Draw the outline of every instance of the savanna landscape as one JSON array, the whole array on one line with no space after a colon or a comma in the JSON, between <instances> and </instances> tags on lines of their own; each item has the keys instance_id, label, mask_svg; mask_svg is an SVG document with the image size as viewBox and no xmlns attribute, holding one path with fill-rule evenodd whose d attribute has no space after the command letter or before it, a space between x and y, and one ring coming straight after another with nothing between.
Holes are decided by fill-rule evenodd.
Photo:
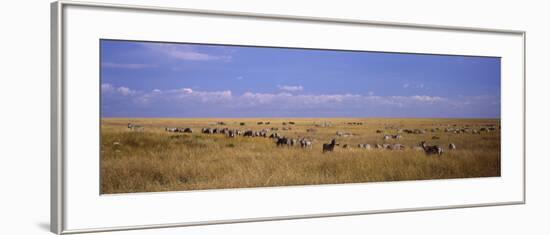
<instances>
[{"instance_id":1,"label":"savanna landscape","mask_svg":"<svg viewBox=\"0 0 550 235\"><path fill-rule=\"evenodd\" d=\"M382 52L333 49L318 49L100 39L100 120L100 193L107 194L296 186L475 178L501 176L501 57Z\"/></svg>"},{"instance_id":2,"label":"savanna landscape","mask_svg":"<svg viewBox=\"0 0 550 235\"><path fill-rule=\"evenodd\" d=\"M429 119L395 118L380 119L370 118L236 118L230 119L212 118L103 118L101 125L101 193L147 192L301 185L331 184L440 179L500 176L500 119ZM274 133L294 139L306 139L311 141L311 146L291 145L277 145L277 139L268 137ZM443 153L428 153L419 146L422 141L442 148ZM337 144L332 151L323 152L323 144L329 143L334 138ZM266 136L244 136L246 129L257 132L268 131ZM232 137L227 133L219 133L223 130L242 130L241 134ZM218 129L217 133L203 133L203 128ZM403 147L392 148L396 143ZM451 149L450 143L457 149Z\"/></svg>"}]
</instances>

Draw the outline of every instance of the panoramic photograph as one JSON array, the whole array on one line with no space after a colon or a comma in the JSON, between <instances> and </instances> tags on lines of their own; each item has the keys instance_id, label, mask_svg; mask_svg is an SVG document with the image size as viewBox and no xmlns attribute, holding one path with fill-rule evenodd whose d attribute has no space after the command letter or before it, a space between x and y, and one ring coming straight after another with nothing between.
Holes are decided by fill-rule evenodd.
<instances>
[{"instance_id":1,"label":"panoramic photograph","mask_svg":"<svg viewBox=\"0 0 550 235\"><path fill-rule=\"evenodd\" d=\"M100 190L101 194L179 191L337 184L495 177L501 177L501 58L493 57L337 50L325 49L291 48L113 40L101 39L100 44L100 146Z\"/></svg>"}]
</instances>

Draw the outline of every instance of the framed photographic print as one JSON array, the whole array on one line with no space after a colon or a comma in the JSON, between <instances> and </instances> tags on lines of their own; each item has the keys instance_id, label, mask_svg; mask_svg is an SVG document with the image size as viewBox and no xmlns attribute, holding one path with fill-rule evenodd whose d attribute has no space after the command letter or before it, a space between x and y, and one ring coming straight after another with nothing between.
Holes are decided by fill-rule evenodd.
<instances>
[{"instance_id":1,"label":"framed photographic print","mask_svg":"<svg viewBox=\"0 0 550 235\"><path fill-rule=\"evenodd\" d=\"M52 3L52 197L51 231L61 234L276 220L517 204L525 204L525 31L520 31L278 15L157 7L59 1Z\"/></svg>"}]
</instances>

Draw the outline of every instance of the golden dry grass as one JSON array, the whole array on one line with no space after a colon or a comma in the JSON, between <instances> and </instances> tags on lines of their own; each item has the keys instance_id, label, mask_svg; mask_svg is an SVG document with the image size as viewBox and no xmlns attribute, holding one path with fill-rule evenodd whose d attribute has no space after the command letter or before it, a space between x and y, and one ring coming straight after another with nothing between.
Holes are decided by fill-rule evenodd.
<instances>
[{"instance_id":1,"label":"golden dry grass","mask_svg":"<svg viewBox=\"0 0 550 235\"><path fill-rule=\"evenodd\" d=\"M467 125L474 128L487 124L500 125L500 119L354 119L350 118L318 119L311 118L265 119L159 119L103 118L101 128L101 193L148 192L232 188L302 185L391 181L482 177L500 176L500 130L478 134L457 134L442 131L447 125L461 127ZM221 134L206 135L199 132L202 127L224 127L240 129L260 130L267 127L279 127L279 133L289 137L307 137L313 140L313 149L301 149L297 147L276 147L274 140L261 137L244 137L228 138ZM375 133L378 128L389 134L396 134L396 128L418 129L429 129L439 127L439 131L433 133L429 131L424 134L402 134L402 140L382 140L383 133ZM373 144L386 142L405 144L408 148L402 151L357 149L357 144ZM445 153L441 156L427 156L424 152L415 150L410 146L417 146L422 140L445 147ZM334 152L322 154L322 144L328 142L335 137L339 143L352 145L349 149L337 147ZM192 127L195 133L171 133L163 131L165 127ZM129 122L144 126L143 132L132 131L126 127ZM283 121L295 121L292 130L281 131ZM355 135L349 137L336 137L336 131L350 132ZM313 123L332 122L331 127L315 127ZM448 143L456 144L457 150L447 151ZM257 121L270 121L271 125L256 125ZM348 125L347 122L362 122L364 125ZM215 125L217 121L227 122L226 126ZM315 133L307 132L308 127L316 129ZM435 135L441 138L435 141L430 138ZM247 126L240 126L239 122L245 122Z\"/></svg>"}]
</instances>

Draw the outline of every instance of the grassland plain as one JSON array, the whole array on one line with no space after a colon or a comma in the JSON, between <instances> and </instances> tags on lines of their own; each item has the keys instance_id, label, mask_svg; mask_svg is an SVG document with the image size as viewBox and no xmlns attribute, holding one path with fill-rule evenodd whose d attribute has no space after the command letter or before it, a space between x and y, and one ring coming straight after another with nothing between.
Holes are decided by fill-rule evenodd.
<instances>
[{"instance_id":1,"label":"grassland plain","mask_svg":"<svg viewBox=\"0 0 550 235\"><path fill-rule=\"evenodd\" d=\"M478 129L486 125L500 126L500 119L423 119L403 118L399 119L349 118L173 118L101 118L101 194L116 193L174 191L231 188L353 183L393 181L483 177L500 176L500 130L476 134L445 132L443 129L452 127ZM200 130L205 127L215 127L245 130L258 130L275 127L284 136L295 138L304 137L313 140L313 147L309 150L298 147L277 147L273 139L261 137L243 137L229 138L221 134L203 134ZM424 152L412 149L422 141L443 146L444 154L427 156ZM372 144L399 143L406 146L406 150L366 149L357 148L358 144ZM415 129L428 130L423 134L413 134L401 133L402 139L383 140L384 134L397 134L397 129ZM339 143L334 152L322 153L322 145L334 138ZM166 127L188 127L193 129L194 133L173 133L164 131ZM133 131L127 127L128 123L144 126L143 131ZM346 137L336 135L337 131L354 134ZM449 143L454 143L458 149L452 151L448 150ZM283 126L283 122L290 121L296 124ZM350 125L349 122L359 122L363 125ZM258 126L259 121L271 123ZM348 144L351 148L342 148L343 144ZM292 130L281 130L289 126ZM434 135L440 139L431 139ZM217 122L224 122L223 127ZM323 126L324 122L332 125Z\"/></svg>"}]
</instances>

